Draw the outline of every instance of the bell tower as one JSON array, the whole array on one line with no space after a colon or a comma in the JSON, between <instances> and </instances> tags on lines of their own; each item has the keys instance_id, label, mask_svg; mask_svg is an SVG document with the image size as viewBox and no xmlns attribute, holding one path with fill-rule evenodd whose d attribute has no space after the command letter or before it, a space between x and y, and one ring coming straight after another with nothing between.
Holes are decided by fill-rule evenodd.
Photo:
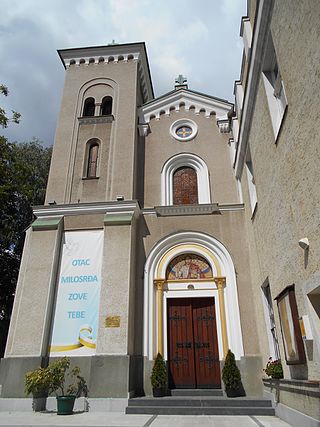
<instances>
[{"instance_id":1,"label":"bell tower","mask_svg":"<svg viewBox=\"0 0 320 427\"><path fill-rule=\"evenodd\" d=\"M113 201L117 195L123 195L125 200L135 199L135 179L137 167L135 163L137 144L137 106L153 99L153 92L145 46L144 42L130 44L112 44L107 46L58 50L58 52L66 71L65 83L57 129L47 190L46 203L67 204Z\"/></svg>"}]
</instances>

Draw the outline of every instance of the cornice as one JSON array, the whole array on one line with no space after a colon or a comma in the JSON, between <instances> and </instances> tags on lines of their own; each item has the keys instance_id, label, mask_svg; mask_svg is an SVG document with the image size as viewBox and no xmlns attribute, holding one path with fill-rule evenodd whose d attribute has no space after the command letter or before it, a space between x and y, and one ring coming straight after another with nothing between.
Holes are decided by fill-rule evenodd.
<instances>
[{"instance_id":1,"label":"cornice","mask_svg":"<svg viewBox=\"0 0 320 427\"><path fill-rule=\"evenodd\" d=\"M182 106L186 111L193 110L196 115L203 111L207 118L215 116L217 120L223 120L228 118L228 113L233 106L233 104L227 101L212 97L185 89L178 89L180 90L173 91L164 96L158 98L140 107L138 112L139 114L139 119L140 123L149 123L152 118L159 120L161 115L164 114L170 116L171 111L180 111Z\"/></svg>"},{"instance_id":2,"label":"cornice","mask_svg":"<svg viewBox=\"0 0 320 427\"><path fill-rule=\"evenodd\" d=\"M244 211L244 204L222 204L214 203L212 204L183 205L158 206L145 208L142 210L143 216L149 215L153 215L161 217L170 216L177 216L200 215L218 215L224 212L228 212Z\"/></svg>"},{"instance_id":3,"label":"cornice","mask_svg":"<svg viewBox=\"0 0 320 427\"><path fill-rule=\"evenodd\" d=\"M114 120L114 116L112 115L108 115L110 116L104 116L82 117L78 117L79 123L80 125L85 124L93 124L108 123L112 123Z\"/></svg>"},{"instance_id":4,"label":"cornice","mask_svg":"<svg viewBox=\"0 0 320 427\"><path fill-rule=\"evenodd\" d=\"M146 50L145 43L120 44L114 44L103 46L99 46L79 48L64 49L58 50L59 56L65 68L68 69L71 65L80 66L87 66L90 64L94 64L98 66L102 66L109 63L115 64L119 62L123 62L134 61L138 63L138 73L140 77L141 86L144 97L144 102L151 101L154 97L150 71Z\"/></svg>"},{"instance_id":5,"label":"cornice","mask_svg":"<svg viewBox=\"0 0 320 427\"><path fill-rule=\"evenodd\" d=\"M254 31L253 35L247 82L244 95L244 99L241 119L240 124L239 135L236 154L235 165L235 175L240 180L247 150L248 141L255 104L260 77L267 37L270 26L271 19L273 8L274 0L261 0L259 3L259 8L257 12Z\"/></svg>"},{"instance_id":6,"label":"cornice","mask_svg":"<svg viewBox=\"0 0 320 427\"><path fill-rule=\"evenodd\" d=\"M134 201L113 201L109 202L89 203L76 204L72 204L41 206L34 206L33 211L34 215L38 218L48 218L68 216L82 215L97 214L122 214L131 213L139 210L138 202Z\"/></svg>"}]
</instances>

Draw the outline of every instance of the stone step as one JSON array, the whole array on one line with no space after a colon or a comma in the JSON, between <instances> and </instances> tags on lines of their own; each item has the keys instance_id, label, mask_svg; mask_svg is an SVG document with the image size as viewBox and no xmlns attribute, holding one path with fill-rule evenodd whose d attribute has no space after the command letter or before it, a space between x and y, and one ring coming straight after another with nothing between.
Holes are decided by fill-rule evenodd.
<instances>
[{"instance_id":1,"label":"stone step","mask_svg":"<svg viewBox=\"0 0 320 427\"><path fill-rule=\"evenodd\" d=\"M167 396L158 398L148 397L142 397L129 399L128 404L129 407L176 407L174 406L183 407L253 407L271 407L272 405L270 400L266 399L242 398L229 398L209 396L202 397L194 396L187 397L177 396Z\"/></svg>"},{"instance_id":2,"label":"stone step","mask_svg":"<svg viewBox=\"0 0 320 427\"><path fill-rule=\"evenodd\" d=\"M222 389L173 389L169 392L171 392L171 396L223 396L223 392Z\"/></svg>"},{"instance_id":3,"label":"stone step","mask_svg":"<svg viewBox=\"0 0 320 427\"><path fill-rule=\"evenodd\" d=\"M137 414L160 415L244 415L251 416L255 415L258 416L265 415L270 416L274 416L275 414L274 408L270 407L209 407L177 406L146 406L142 407L138 406L128 406L126 409L126 414Z\"/></svg>"}]
</instances>

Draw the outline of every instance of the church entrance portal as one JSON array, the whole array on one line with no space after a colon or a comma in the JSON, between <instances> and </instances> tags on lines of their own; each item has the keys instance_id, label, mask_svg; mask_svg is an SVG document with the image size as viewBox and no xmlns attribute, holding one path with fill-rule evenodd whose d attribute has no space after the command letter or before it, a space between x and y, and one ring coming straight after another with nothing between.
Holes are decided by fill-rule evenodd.
<instances>
[{"instance_id":1,"label":"church entrance portal","mask_svg":"<svg viewBox=\"0 0 320 427\"><path fill-rule=\"evenodd\" d=\"M217 335L216 325L215 302L213 297L205 297L203 298L168 298L167 320L168 330L168 356L169 386L172 388L221 388L220 375L220 368Z\"/></svg>"}]
</instances>

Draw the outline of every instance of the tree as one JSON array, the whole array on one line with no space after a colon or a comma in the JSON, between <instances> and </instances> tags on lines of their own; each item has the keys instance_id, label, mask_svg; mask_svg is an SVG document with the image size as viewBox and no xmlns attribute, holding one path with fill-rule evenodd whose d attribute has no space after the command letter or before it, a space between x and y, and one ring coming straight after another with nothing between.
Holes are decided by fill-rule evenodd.
<instances>
[{"instance_id":1,"label":"tree","mask_svg":"<svg viewBox=\"0 0 320 427\"><path fill-rule=\"evenodd\" d=\"M52 147L43 147L41 143L35 139L27 143L9 143L5 137L0 136L0 273L0 358L3 355L10 319L16 286L26 230L33 220L32 205L38 205L43 204L52 150ZM20 116L17 112L17 119L6 117L4 110L0 108L0 126L6 127L9 121L17 122ZM0 93L7 95L7 89L0 84Z\"/></svg>"},{"instance_id":2,"label":"tree","mask_svg":"<svg viewBox=\"0 0 320 427\"><path fill-rule=\"evenodd\" d=\"M0 126L3 126L1 127L5 128L7 127L9 122L19 123L20 122L21 114L13 110L12 111L12 117L8 117L6 114L6 111L2 108L0 106ZM8 96L9 92L7 87L3 85L0 85L0 94L3 94L4 96Z\"/></svg>"}]
</instances>

